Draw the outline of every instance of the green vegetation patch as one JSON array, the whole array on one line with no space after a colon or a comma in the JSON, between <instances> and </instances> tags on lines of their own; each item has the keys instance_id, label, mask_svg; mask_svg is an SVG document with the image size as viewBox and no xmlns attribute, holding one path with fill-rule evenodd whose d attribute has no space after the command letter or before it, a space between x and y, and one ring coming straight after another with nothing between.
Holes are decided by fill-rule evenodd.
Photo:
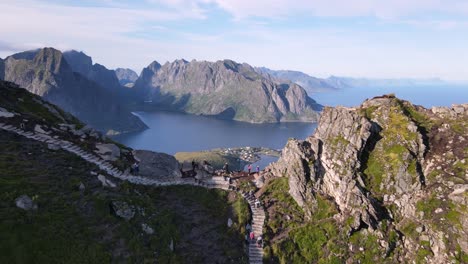
<instances>
[{"instance_id":1,"label":"green vegetation patch","mask_svg":"<svg viewBox=\"0 0 468 264\"><path fill-rule=\"evenodd\" d=\"M249 216L247 205L240 196L220 190L212 190L189 186L177 186L161 188L138 186L123 182L115 189L103 187L96 177L91 175L89 171L98 171L97 167L66 151L52 151L44 144L0 131L0 209L0 234L0 263L101 263L118 262L141 263L211 263L247 263L247 256L244 250L243 229ZM134 217L127 221L117 216L111 206L113 201L125 202L135 209ZM15 206L15 199L22 195L29 195L38 206L36 211L25 211ZM142 229L142 223L153 229L154 234L147 234ZM227 218L232 218L234 223L231 228L227 227ZM78 187L82 182L86 190L80 191ZM169 246L172 242L174 251Z\"/></svg>"}]
</instances>

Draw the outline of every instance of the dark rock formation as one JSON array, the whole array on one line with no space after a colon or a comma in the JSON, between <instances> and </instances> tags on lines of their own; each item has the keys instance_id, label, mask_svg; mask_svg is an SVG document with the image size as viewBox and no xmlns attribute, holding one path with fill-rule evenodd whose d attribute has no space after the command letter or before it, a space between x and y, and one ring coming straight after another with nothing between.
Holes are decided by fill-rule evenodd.
<instances>
[{"instance_id":1,"label":"dark rock formation","mask_svg":"<svg viewBox=\"0 0 468 264\"><path fill-rule=\"evenodd\" d=\"M26 195L22 195L16 199L15 202L15 203L17 207L27 211L33 210L37 210L38 207L36 203L34 203L32 199L28 196Z\"/></svg>"},{"instance_id":2,"label":"dark rock formation","mask_svg":"<svg viewBox=\"0 0 468 264\"><path fill-rule=\"evenodd\" d=\"M103 87L109 90L113 90L116 92L121 89L119 81L117 78L115 71L108 69L102 65L92 63L92 58L88 56L84 53L73 50L62 53L63 55L74 72L79 73L88 79L94 81Z\"/></svg>"},{"instance_id":3,"label":"dark rock formation","mask_svg":"<svg viewBox=\"0 0 468 264\"><path fill-rule=\"evenodd\" d=\"M163 65L154 62L144 69L133 87L143 100L154 106L196 114L256 123L267 122L294 121L316 121L318 117L317 111L322 108L315 101L308 97L304 89L295 84L278 83L259 74L248 64L241 64L228 60L214 62L177 60Z\"/></svg>"},{"instance_id":4,"label":"dark rock formation","mask_svg":"<svg viewBox=\"0 0 468 264\"><path fill-rule=\"evenodd\" d=\"M65 110L75 115L85 122L100 130L112 134L140 130L146 128L143 122L126 110L115 95L107 89L102 87L97 83L88 79L79 73L73 71L61 52L52 48L45 48L39 50L27 52L19 53L6 58L5 63L5 80L13 82L33 93L39 95L45 99L61 107Z\"/></svg>"},{"instance_id":5,"label":"dark rock formation","mask_svg":"<svg viewBox=\"0 0 468 264\"><path fill-rule=\"evenodd\" d=\"M4 60L0 58L0 80L3 80L4 79L5 69L5 65Z\"/></svg>"},{"instance_id":6,"label":"dark rock formation","mask_svg":"<svg viewBox=\"0 0 468 264\"><path fill-rule=\"evenodd\" d=\"M141 150L136 150L132 152L135 158L135 159L139 161L139 175L144 176L151 178L160 178L183 177L180 170L179 163L175 158L175 157L164 153L160 153L151 151Z\"/></svg>"}]
</instances>

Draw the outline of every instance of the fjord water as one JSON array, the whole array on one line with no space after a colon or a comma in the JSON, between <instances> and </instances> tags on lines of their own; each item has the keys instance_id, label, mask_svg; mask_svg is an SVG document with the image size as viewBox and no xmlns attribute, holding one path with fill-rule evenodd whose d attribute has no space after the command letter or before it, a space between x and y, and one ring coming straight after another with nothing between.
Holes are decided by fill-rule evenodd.
<instances>
[{"instance_id":1,"label":"fjord water","mask_svg":"<svg viewBox=\"0 0 468 264\"><path fill-rule=\"evenodd\" d=\"M316 127L316 123L290 123L268 124L254 124L217 119L200 116L169 112L157 111L159 112L139 112L134 114L141 118L147 125L150 128L144 131L116 136L114 139L121 143L136 149L142 149L173 154L180 152L186 152L206 150L217 148L240 147L250 146L255 147L266 147L274 149L279 149L283 148L289 138L305 139L307 136L311 135Z\"/></svg>"},{"instance_id":2,"label":"fjord water","mask_svg":"<svg viewBox=\"0 0 468 264\"><path fill-rule=\"evenodd\" d=\"M386 94L394 93L398 98L410 101L411 103L429 108L435 106L451 106L451 104L455 104L468 103L468 84L463 85L447 85L441 86L437 85L404 87L357 87L341 89L336 91L319 93L313 94L312 96L319 104L330 106L336 106L340 105L345 106L359 106L365 99Z\"/></svg>"}]
</instances>

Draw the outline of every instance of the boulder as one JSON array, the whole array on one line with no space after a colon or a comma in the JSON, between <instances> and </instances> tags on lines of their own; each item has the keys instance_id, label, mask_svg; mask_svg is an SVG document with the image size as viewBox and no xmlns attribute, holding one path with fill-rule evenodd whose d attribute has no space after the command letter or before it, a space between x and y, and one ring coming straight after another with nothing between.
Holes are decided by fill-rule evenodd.
<instances>
[{"instance_id":1,"label":"boulder","mask_svg":"<svg viewBox=\"0 0 468 264\"><path fill-rule=\"evenodd\" d=\"M100 182L101 182L103 187L107 187L114 188L116 187L116 184L112 182L112 181L108 179L103 175L99 174L97 177Z\"/></svg>"},{"instance_id":2,"label":"boulder","mask_svg":"<svg viewBox=\"0 0 468 264\"><path fill-rule=\"evenodd\" d=\"M146 234L150 235L154 234L154 229L150 227L150 226L145 223L142 223L141 225L142 229Z\"/></svg>"},{"instance_id":3,"label":"boulder","mask_svg":"<svg viewBox=\"0 0 468 264\"><path fill-rule=\"evenodd\" d=\"M34 130L36 133L49 134L50 132L44 130L40 125L36 124L34 128Z\"/></svg>"},{"instance_id":4,"label":"boulder","mask_svg":"<svg viewBox=\"0 0 468 264\"><path fill-rule=\"evenodd\" d=\"M9 118L13 117L15 114L12 113L7 111L6 109L0 107L0 117L4 117Z\"/></svg>"},{"instance_id":5,"label":"boulder","mask_svg":"<svg viewBox=\"0 0 468 264\"><path fill-rule=\"evenodd\" d=\"M37 210L38 207L30 197L26 195L22 195L16 199L15 202L15 203L17 207L27 211L33 210Z\"/></svg>"},{"instance_id":6,"label":"boulder","mask_svg":"<svg viewBox=\"0 0 468 264\"><path fill-rule=\"evenodd\" d=\"M94 152L99 155L102 158L106 160L113 161L117 160L120 156L120 149L117 145L113 144L103 144L100 143L96 144L97 151Z\"/></svg>"},{"instance_id":7,"label":"boulder","mask_svg":"<svg viewBox=\"0 0 468 264\"><path fill-rule=\"evenodd\" d=\"M48 149L53 150L58 150L62 148L58 145L56 144L53 144L49 143L48 145Z\"/></svg>"},{"instance_id":8,"label":"boulder","mask_svg":"<svg viewBox=\"0 0 468 264\"><path fill-rule=\"evenodd\" d=\"M183 176L180 170L179 164L175 157L167 154L143 150L136 150L132 152L135 158L135 159L139 161L139 175L148 177L153 178L166 178L175 177L179 178Z\"/></svg>"},{"instance_id":9,"label":"boulder","mask_svg":"<svg viewBox=\"0 0 468 264\"><path fill-rule=\"evenodd\" d=\"M115 214L116 215L126 220L127 221L131 220L134 216L136 211L134 206L128 204L128 203L121 201L112 201L111 204L112 209Z\"/></svg>"}]
</instances>

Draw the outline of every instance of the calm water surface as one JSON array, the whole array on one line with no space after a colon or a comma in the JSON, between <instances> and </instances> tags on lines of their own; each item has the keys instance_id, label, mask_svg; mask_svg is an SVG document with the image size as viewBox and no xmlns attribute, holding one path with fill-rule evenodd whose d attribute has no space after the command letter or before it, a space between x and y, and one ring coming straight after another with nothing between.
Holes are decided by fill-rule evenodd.
<instances>
[{"instance_id":1,"label":"calm water surface","mask_svg":"<svg viewBox=\"0 0 468 264\"><path fill-rule=\"evenodd\" d=\"M195 151L207 150L215 148L238 147L252 146L253 147L266 147L275 149L279 149L283 148L289 138L294 137L294 138L303 139L312 134L316 127L316 123L292 123L270 124L252 124L240 122L221 120L205 117L169 112L137 112L136 114L148 125L149 129L139 132L121 135L114 138L119 142L129 146L135 149L143 149L172 154L184 151L188 152Z\"/></svg>"},{"instance_id":2,"label":"calm water surface","mask_svg":"<svg viewBox=\"0 0 468 264\"><path fill-rule=\"evenodd\" d=\"M115 137L116 140L135 149L144 149L173 154L184 151L198 151L216 148L254 146L252 147L266 147L276 149L283 148L289 137L303 139L312 134L317 125L313 123L250 124L241 122L229 121L170 112L139 112L134 114L138 116L149 126L147 130ZM350 88L332 92L313 94L313 98L323 105L335 106L339 105L348 106L359 106L365 99L394 92L398 97L426 107L439 106L449 106L454 103L468 103L468 86L453 86L402 87L392 88L388 87L372 88ZM262 160L252 165L258 165L262 168L269 163L275 161L275 157L262 156Z\"/></svg>"}]
</instances>

